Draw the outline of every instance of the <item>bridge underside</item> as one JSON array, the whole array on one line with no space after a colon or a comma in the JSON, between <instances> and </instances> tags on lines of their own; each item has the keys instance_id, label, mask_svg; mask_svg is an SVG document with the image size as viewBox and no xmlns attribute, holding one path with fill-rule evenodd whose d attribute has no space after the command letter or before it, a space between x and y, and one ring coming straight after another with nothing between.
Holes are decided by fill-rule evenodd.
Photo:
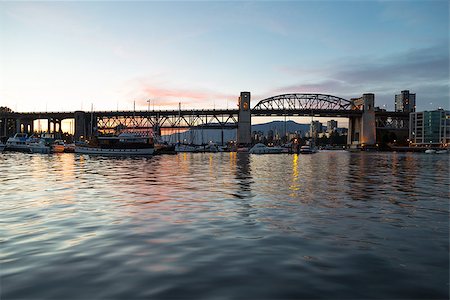
<instances>
[{"instance_id":1,"label":"bridge underside","mask_svg":"<svg viewBox=\"0 0 450 300\"><path fill-rule=\"evenodd\" d=\"M153 128L168 129L208 128L209 129L229 129L238 127L238 120L237 111L213 111L170 111L148 112L129 112L125 114L111 113L100 114L96 113L94 116L97 126L97 130L101 132L110 132L119 131L124 128L143 129Z\"/></svg>"}]
</instances>

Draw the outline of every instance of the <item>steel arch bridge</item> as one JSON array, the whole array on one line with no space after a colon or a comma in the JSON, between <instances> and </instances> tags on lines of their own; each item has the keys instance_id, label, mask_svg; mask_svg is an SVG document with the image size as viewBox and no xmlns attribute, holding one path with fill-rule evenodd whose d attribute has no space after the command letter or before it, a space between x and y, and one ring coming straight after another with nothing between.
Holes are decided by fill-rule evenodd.
<instances>
[{"instance_id":1,"label":"steel arch bridge","mask_svg":"<svg viewBox=\"0 0 450 300\"><path fill-rule=\"evenodd\" d=\"M261 111L290 111L313 110L332 110L347 111L352 109L353 105L352 101L342 98L326 94L304 93L293 93L291 94L284 94L271 97L260 101L252 110L252 112Z\"/></svg>"}]
</instances>

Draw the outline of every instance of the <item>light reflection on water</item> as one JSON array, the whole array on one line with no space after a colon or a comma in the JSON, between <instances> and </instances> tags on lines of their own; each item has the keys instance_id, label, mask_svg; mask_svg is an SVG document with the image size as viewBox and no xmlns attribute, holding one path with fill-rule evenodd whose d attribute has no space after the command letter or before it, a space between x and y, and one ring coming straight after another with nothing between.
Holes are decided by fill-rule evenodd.
<instances>
[{"instance_id":1,"label":"light reflection on water","mask_svg":"<svg viewBox=\"0 0 450 300\"><path fill-rule=\"evenodd\" d=\"M351 153L339 152L320 152L314 155L254 155L230 153L204 154L184 154L146 158L91 157L83 155L32 155L17 153L0 153L1 287L2 299L23 298L192 298L273 298L448 298L449 156L387 153Z\"/></svg>"}]
</instances>

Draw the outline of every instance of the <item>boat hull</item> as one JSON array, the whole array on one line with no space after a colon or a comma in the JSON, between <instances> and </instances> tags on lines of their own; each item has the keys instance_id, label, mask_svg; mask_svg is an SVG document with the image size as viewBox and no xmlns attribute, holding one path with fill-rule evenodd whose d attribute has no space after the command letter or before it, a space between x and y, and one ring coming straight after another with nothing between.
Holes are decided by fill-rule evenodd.
<instances>
[{"instance_id":1,"label":"boat hull","mask_svg":"<svg viewBox=\"0 0 450 300\"><path fill-rule=\"evenodd\" d=\"M120 149L104 148L90 147L86 147L76 146L75 149L75 153L84 154L102 155L123 156L146 155L153 155L154 153L154 148L128 148Z\"/></svg>"},{"instance_id":2,"label":"boat hull","mask_svg":"<svg viewBox=\"0 0 450 300\"><path fill-rule=\"evenodd\" d=\"M24 152L28 152L30 151L28 145L15 145L7 144L5 150L12 151Z\"/></svg>"},{"instance_id":3,"label":"boat hull","mask_svg":"<svg viewBox=\"0 0 450 300\"><path fill-rule=\"evenodd\" d=\"M317 152L316 148L314 148L307 146L302 146L299 151L300 154L313 154Z\"/></svg>"},{"instance_id":4,"label":"boat hull","mask_svg":"<svg viewBox=\"0 0 450 300\"><path fill-rule=\"evenodd\" d=\"M300 150L300 154L312 154L316 152L312 150L302 150L304 151Z\"/></svg>"},{"instance_id":5,"label":"boat hull","mask_svg":"<svg viewBox=\"0 0 450 300\"><path fill-rule=\"evenodd\" d=\"M175 152L179 153L180 152L198 152L198 150L195 146L185 145L176 145L175 148Z\"/></svg>"},{"instance_id":6,"label":"boat hull","mask_svg":"<svg viewBox=\"0 0 450 300\"><path fill-rule=\"evenodd\" d=\"M270 147L266 148L268 149L264 149L250 150L249 153L252 154L281 154L283 153L283 149L270 149Z\"/></svg>"},{"instance_id":7,"label":"boat hull","mask_svg":"<svg viewBox=\"0 0 450 300\"><path fill-rule=\"evenodd\" d=\"M47 154L51 153L50 148L51 147L43 147L35 146L37 147L29 146L29 149L30 153L34 153Z\"/></svg>"},{"instance_id":8,"label":"boat hull","mask_svg":"<svg viewBox=\"0 0 450 300\"><path fill-rule=\"evenodd\" d=\"M52 152L55 153L63 153L65 149L64 145L59 145L60 144L56 145L52 145Z\"/></svg>"}]
</instances>

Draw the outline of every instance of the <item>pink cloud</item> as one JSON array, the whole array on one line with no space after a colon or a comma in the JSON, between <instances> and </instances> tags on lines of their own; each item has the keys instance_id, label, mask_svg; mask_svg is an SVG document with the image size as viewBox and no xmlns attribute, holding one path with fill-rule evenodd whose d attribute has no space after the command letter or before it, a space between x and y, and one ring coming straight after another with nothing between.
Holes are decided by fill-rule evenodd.
<instances>
[{"instance_id":1,"label":"pink cloud","mask_svg":"<svg viewBox=\"0 0 450 300\"><path fill-rule=\"evenodd\" d=\"M238 94L232 95L200 88L193 89L176 87L168 87L167 84L150 82L148 80L136 79L129 82L126 87L127 93L126 97L132 101L136 101L136 106L146 107L149 103L146 101L150 100L150 104L152 106L165 109L178 109L179 102L181 102L183 106L187 105L191 108L225 108L227 101L230 102L230 107L234 107L231 103L237 102Z\"/></svg>"}]
</instances>

